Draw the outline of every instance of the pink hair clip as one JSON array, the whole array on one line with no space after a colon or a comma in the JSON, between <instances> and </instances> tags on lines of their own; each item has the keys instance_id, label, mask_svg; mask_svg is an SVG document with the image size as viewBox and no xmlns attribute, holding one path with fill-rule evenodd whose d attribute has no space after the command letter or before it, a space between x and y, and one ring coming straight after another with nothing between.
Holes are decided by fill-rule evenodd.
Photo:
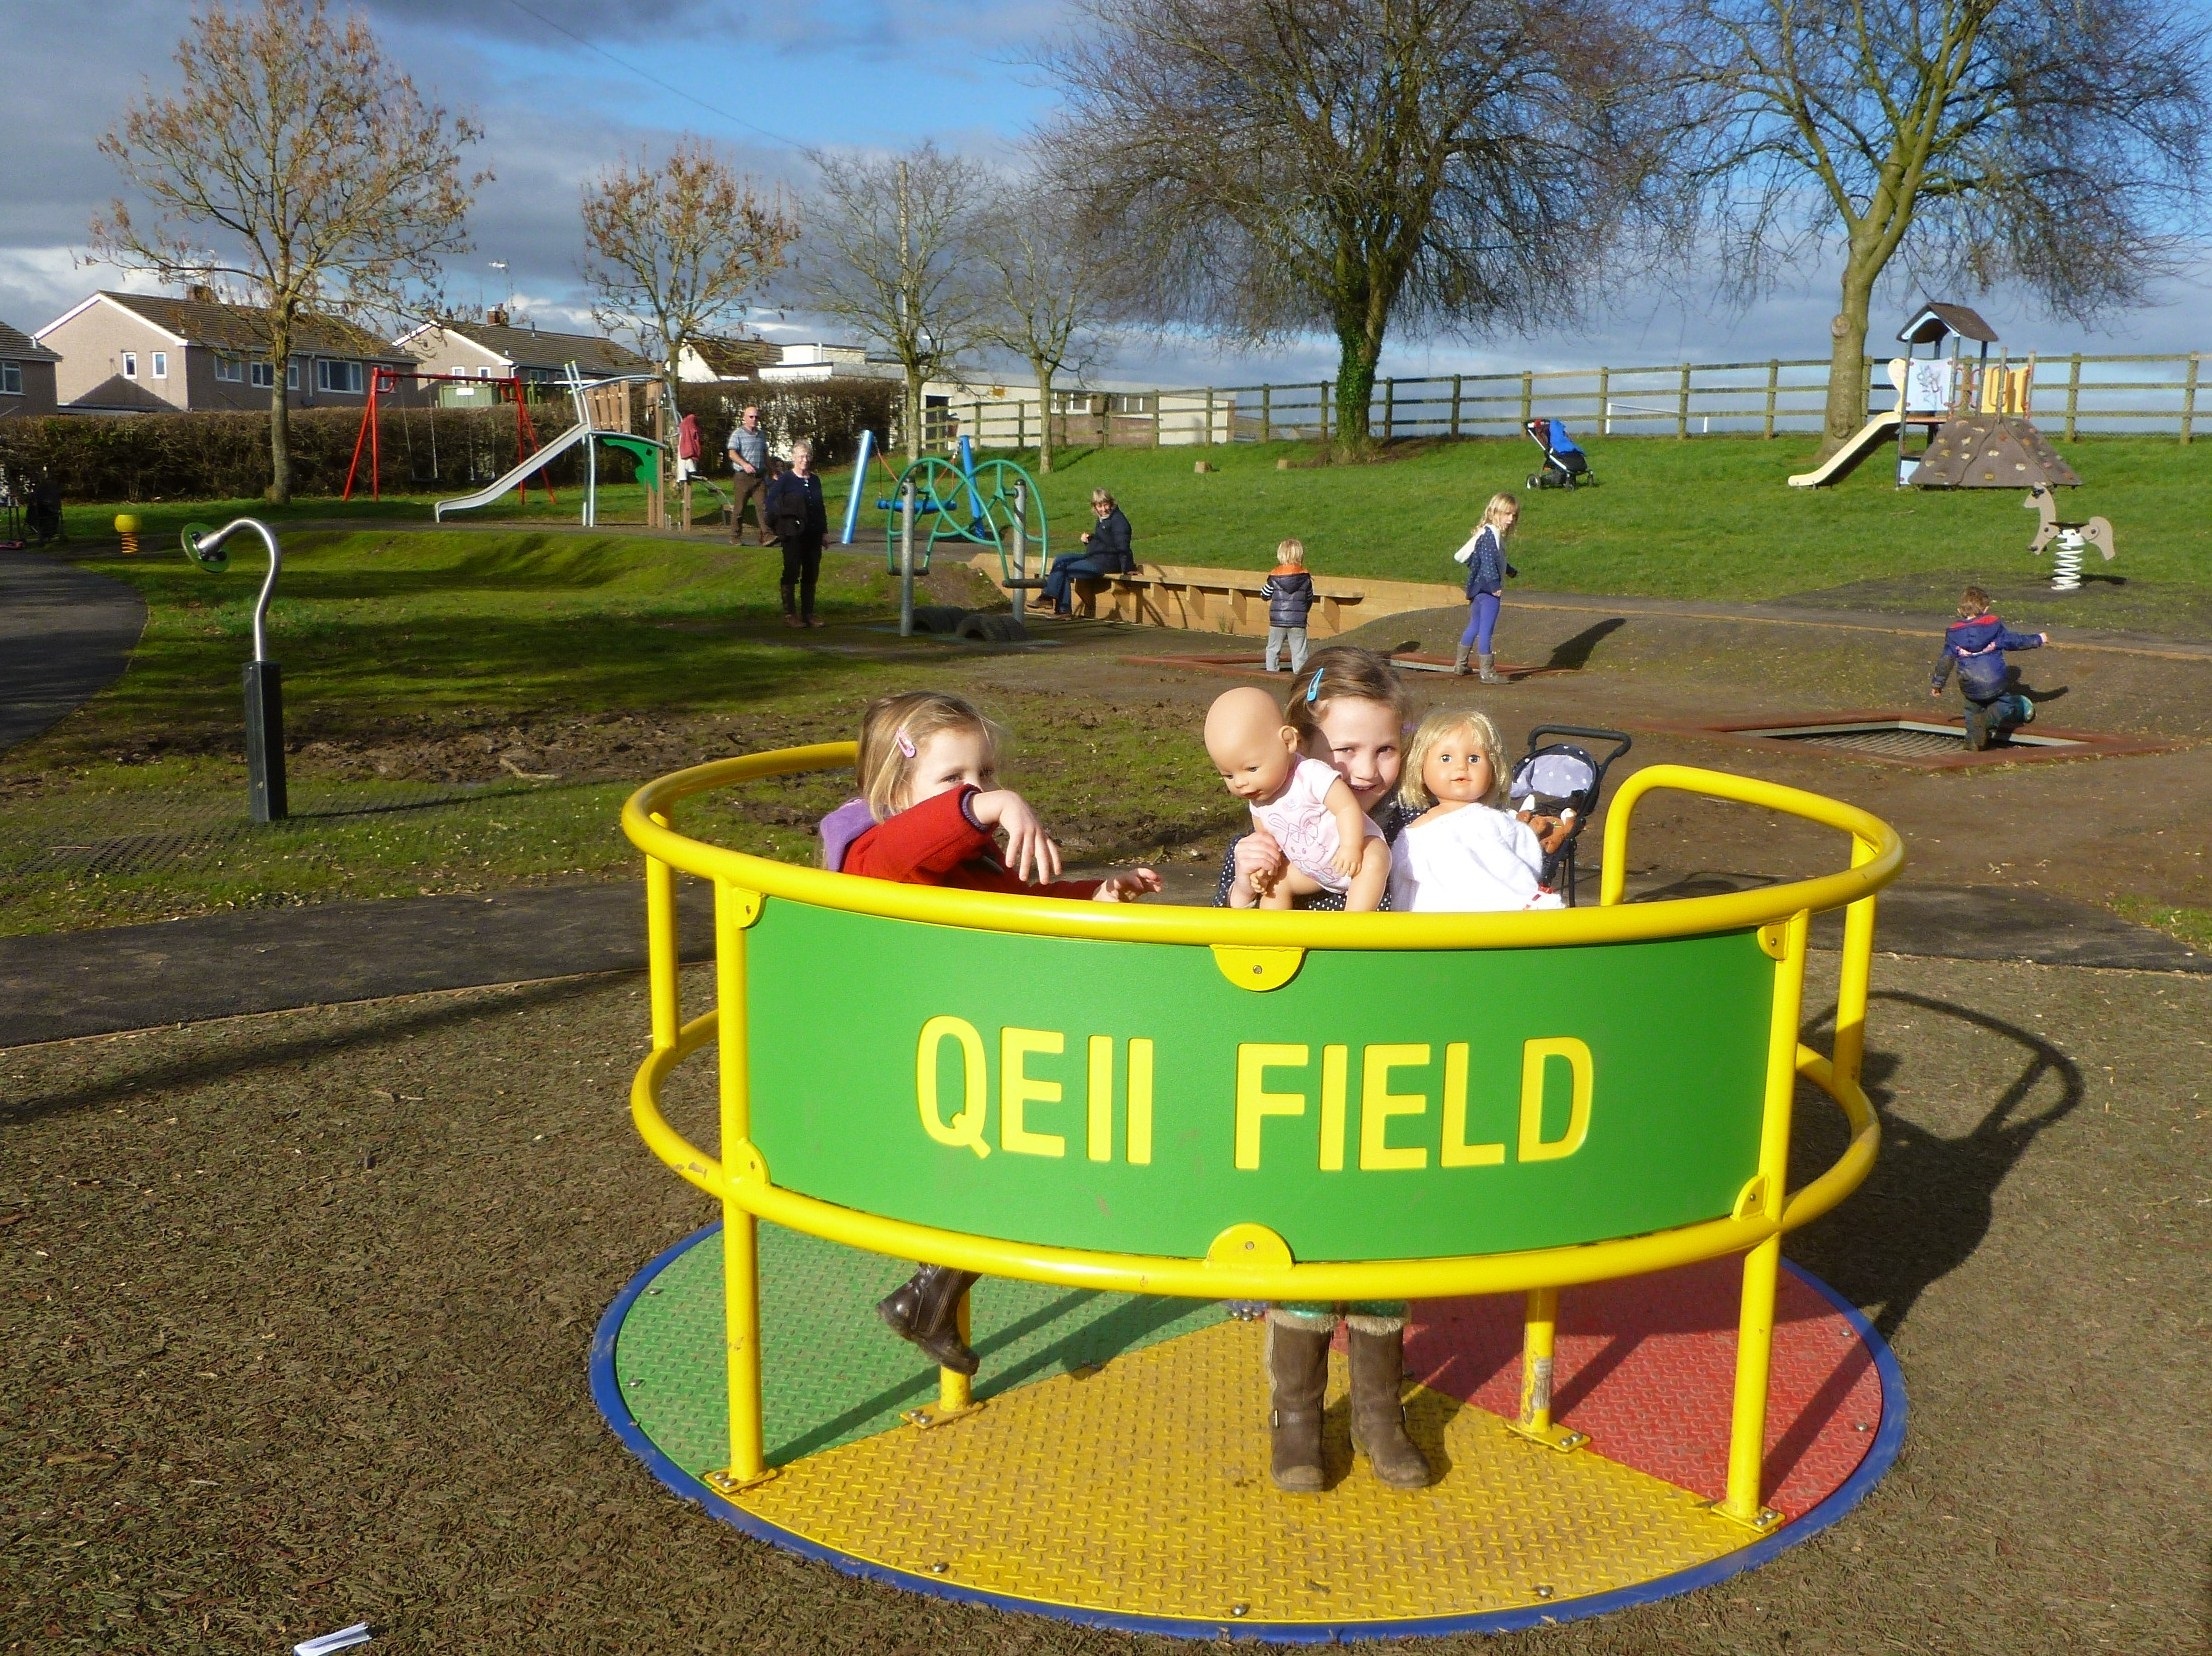
<instances>
[{"instance_id":1,"label":"pink hair clip","mask_svg":"<svg viewBox=\"0 0 2212 1656\"><path fill-rule=\"evenodd\" d=\"M904 757L911 760L917 756L917 748L906 732L902 729L895 737L896 746Z\"/></svg>"}]
</instances>

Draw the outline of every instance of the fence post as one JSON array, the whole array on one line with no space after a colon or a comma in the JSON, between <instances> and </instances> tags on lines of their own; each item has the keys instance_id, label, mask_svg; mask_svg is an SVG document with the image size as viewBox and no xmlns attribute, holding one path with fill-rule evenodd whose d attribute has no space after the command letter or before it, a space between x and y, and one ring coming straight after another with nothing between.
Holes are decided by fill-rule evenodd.
<instances>
[{"instance_id":1,"label":"fence post","mask_svg":"<svg viewBox=\"0 0 2212 1656\"><path fill-rule=\"evenodd\" d=\"M1766 391L1763 433L1764 438L1771 440L1774 435L1778 387L1779 359L1770 359Z\"/></svg>"},{"instance_id":2,"label":"fence post","mask_svg":"<svg viewBox=\"0 0 2212 1656\"><path fill-rule=\"evenodd\" d=\"M1026 449L1026 398L1016 402L1017 416L1016 446L1017 451Z\"/></svg>"},{"instance_id":3,"label":"fence post","mask_svg":"<svg viewBox=\"0 0 2212 1656\"><path fill-rule=\"evenodd\" d=\"M1325 444L1329 441L1330 432L1329 427L1329 383L1323 382L1317 386L1317 403L1319 410L1320 441Z\"/></svg>"},{"instance_id":4,"label":"fence post","mask_svg":"<svg viewBox=\"0 0 2212 1656\"><path fill-rule=\"evenodd\" d=\"M1162 430L1162 406L1163 398L1161 392L1156 388L1151 395L1152 407L1151 444L1155 449L1161 446Z\"/></svg>"},{"instance_id":5,"label":"fence post","mask_svg":"<svg viewBox=\"0 0 2212 1656\"><path fill-rule=\"evenodd\" d=\"M2069 443L2075 439L2081 364L2081 353L2077 352L2071 356L2064 417L2064 436Z\"/></svg>"},{"instance_id":6,"label":"fence post","mask_svg":"<svg viewBox=\"0 0 2212 1656\"><path fill-rule=\"evenodd\" d=\"M1463 375L1457 374L1453 375L1450 422L1450 436L1456 440L1462 435L1461 424Z\"/></svg>"},{"instance_id":7,"label":"fence post","mask_svg":"<svg viewBox=\"0 0 2212 1656\"><path fill-rule=\"evenodd\" d=\"M2184 397L2179 436L2180 444L2186 446L2193 443L2193 427L2199 371L2200 353L2193 352L2189 354L2184 386Z\"/></svg>"},{"instance_id":8,"label":"fence post","mask_svg":"<svg viewBox=\"0 0 2212 1656\"><path fill-rule=\"evenodd\" d=\"M1533 376L1531 371L1524 370L1521 376L1520 423L1524 428L1533 416Z\"/></svg>"},{"instance_id":9,"label":"fence post","mask_svg":"<svg viewBox=\"0 0 2212 1656\"><path fill-rule=\"evenodd\" d=\"M1601 365L1598 370L1598 423L1601 436L1610 436L1609 393L1609 366Z\"/></svg>"},{"instance_id":10,"label":"fence post","mask_svg":"<svg viewBox=\"0 0 2212 1656\"><path fill-rule=\"evenodd\" d=\"M1272 442L1272 434L1271 385L1262 385L1261 390L1261 404L1262 442Z\"/></svg>"},{"instance_id":11,"label":"fence post","mask_svg":"<svg viewBox=\"0 0 2212 1656\"><path fill-rule=\"evenodd\" d=\"M1208 386L1206 390L1204 446L1212 446L1215 441L1216 400L1214 387Z\"/></svg>"},{"instance_id":12,"label":"fence post","mask_svg":"<svg viewBox=\"0 0 2212 1656\"><path fill-rule=\"evenodd\" d=\"M1691 386L1691 367L1686 361L1680 367L1677 414L1677 440L1686 440Z\"/></svg>"},{"instance_id":13,"label":"fence post","mask_svg":"<svg viewBox=\"0 0 2212 1656\"><path fill-rule=\"evenodd\" d=\"M1393 439L1394 429L1395 378L1385 377L1384 384L1383 426L1383 440L1387 442Z\"/></svg>"}]
</instances>

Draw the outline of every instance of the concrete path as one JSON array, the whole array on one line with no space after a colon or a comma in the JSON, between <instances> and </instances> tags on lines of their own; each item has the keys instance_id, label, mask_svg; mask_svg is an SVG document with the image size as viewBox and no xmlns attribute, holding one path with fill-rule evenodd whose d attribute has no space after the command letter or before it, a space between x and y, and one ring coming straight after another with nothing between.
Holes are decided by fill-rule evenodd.
<instances>
[{"instance_id":1,"label":"concrete path","mask_svg":"<svg viewBox=\"0 0 2212 1656\"><path fill-rule=\"evenodd\" d=\"M517 890L486 897L407 898L231 913L156 924L0 940L0 1048L237 1015L422 992L626 970L644 966L642 882ZM2042 894L1995 888L1905 888L1883 898L1876 947L1890 953L2169 972L2212 973L2212 960L2159 933L2096 909ZM711 951L711 905L705 888L688 882L679 904L683 958L705 960ZM1190 904L1211 901L1211 870L1179 883L1168 895ZM1836 947L1841 925L1831 918L1815 930L1815 946Z\"/></svg>"},{"instance_id":2,"label":"concrete path","mask_svg":"<svg viewBox=\"0 0 2212 1656\"><path fill-rule=\"evenodd\" d=\"M0 751L47 730L122 675L148 618L145 600L130 586L55 559L28 552L0 552Z\"/></svg>"}]
</instances>

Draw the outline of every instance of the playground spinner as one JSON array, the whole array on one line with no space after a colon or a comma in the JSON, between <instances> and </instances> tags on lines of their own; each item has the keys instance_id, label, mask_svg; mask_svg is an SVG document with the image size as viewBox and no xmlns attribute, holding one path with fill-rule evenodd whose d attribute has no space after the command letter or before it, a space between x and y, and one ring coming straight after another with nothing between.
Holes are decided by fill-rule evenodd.
<instances>
[{"instance_id":1,"label":"playground spinner","mask_svg":"<svg viewBox=\"0 0 2212 1656\"><path fill-rule=\"evenodd\" d=\"M1896 833L1868 813L1803 791L1691 767L1652 766L1624 784L1608 817L1600 906L1527 915L1313 915L1078 903L897 885L775 863L685 837L674 825L682 801L720 787L853 763L851 743L733 758L661 778L627 802L623 828L646 857L653 1048L632 1085L634 1123L662 1162L722 1205L721 1226L655 1260L608 1316L594 1361L601 1408L664 1480L776 1543L906 1587L1158 1632L1302 1639L1552 1621L1717 1579L1836 1519L1894 1456L1903 1412L1893 1366L1857 1314L1781 1262L1782 1235L1834 1208L1873 1166L1880 1132L1860 1081L1876 895L1902 864ZM1218 1318L1220 1301L1404 1299L1439 1333L1408 1413L1443 1451L1435 1489L1386 1493L1359 1469L1319 1497L1269 1490L1256 1330ZM867 1271L866 1255L979 1270L995 1310L977 1382L946 1371L917 1405L853 1436L898 1386L775 1428L796 1449L771 1462L766 1408L864 1315L864 1293L792 1295L784 1270ZM1625 905L1621 886L1638 805L1662 789L1770 808L1844 833L1848 868L1761 891ZM1706 1376L1574 1384L1588 1422L1559 1416L1554 1381L1593 1313ZM673 886L679 869L714 882L716 1009L683 1018ZM1845 915L1834 1040L1824 1055L1798 1039L1810 918L1839 908ZM1046 1381L1020 1342L1094 1300L1128 1337ZM719 1155L672 1127L661 1098L676 1067L711 1044L718 1055ZM1793 1098L1802 1080L1841 1109L1847 1146L1818 1178L1788 1187ZM1827 1455L1827 1481L1779 1496L1778 1429ZM1518 1297L1518 1375L1472 1354L1499 1334L1500 1294ZM909 1362L907 1349L870 1327L866 1361ZM1655 1448L1689 1410L1696 1445ZM1666 1457L1708 1455L1710 1487ZM1344 1581L1352 1540L1376 1577ZM1769 1418L1776 1375L1795 1401Z\"/></svg>"}]
</instances>

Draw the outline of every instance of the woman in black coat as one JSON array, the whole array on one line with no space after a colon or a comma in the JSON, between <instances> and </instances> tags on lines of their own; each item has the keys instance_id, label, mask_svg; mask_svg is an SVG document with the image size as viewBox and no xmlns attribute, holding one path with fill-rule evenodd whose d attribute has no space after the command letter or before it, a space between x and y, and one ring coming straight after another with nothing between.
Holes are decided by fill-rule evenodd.
<instances>
[{"instance_id":1,"label":"woman in black coat","mask_svg":"<svg viewBox=\"0 0 2212 1656\"><path fill-rule=\"evenodd\" d=\"M1093 490L1092 504L1096 520L1093 529L1082 536L1084 552L1055 559L1047 573L1043 595L1057 615L1072 613L1072 585L1076 578L1129 573L1134 567L1131 526L1110 492L1101 488Z\"/></svg>"},{"instance_id":2,"label":"woman in black coat","mask_svg":"<svg viewBox=\"0 0 2212 1656\"><path fill-rule=\"evenodd\" d=\"M811 469L811 445L802 441L792 447L790 468L771 481L766 492L766 519L784 550L781 587L785 624L793 628L825 625L814 616L816 590L828 525L820 478Z\"/></svg>"}]
</instances>

